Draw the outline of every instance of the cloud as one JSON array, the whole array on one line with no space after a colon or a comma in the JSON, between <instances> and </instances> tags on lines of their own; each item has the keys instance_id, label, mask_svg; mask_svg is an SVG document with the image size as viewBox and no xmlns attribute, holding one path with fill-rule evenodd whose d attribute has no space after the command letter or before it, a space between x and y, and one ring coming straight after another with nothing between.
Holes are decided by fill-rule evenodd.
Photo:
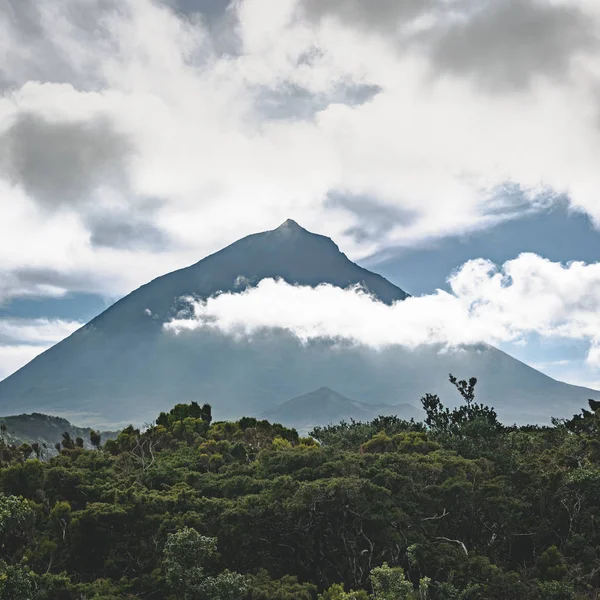
<instances>
[{"instance_id":1,"label":"cloud","mask_svg":"<svg viewBox=\"0 0 600 600\"><path fill-rule=\"evenodd\" d=\"M37 345L7 345L9 346L0 345L0 380L4 379L32 360L47 349L46 347Z\"/></svg>"},{"instance_id":2,"label":"cloud","mask_svg":"<svg viewBox=\"0 0 600 600\"><path fill-rule=\"evenodd\" d=\"M220 294L203 302L191 301L191 314L165 324L166 329L173 332L206 328L215 328L232 335L249 336L265 328L287 329L303 341L319 338L345 340L377 348L398 344L412 348L424 344L439 344L452 347L483 342L492 343L525 341L532 333L540 337L582 340L589 342L589 362L600 367L600 263L588 264L577 262L564 265L544 259L534 254L523 254L499 267L483 259L469 261L449 277L451 293L439 290L434 294L408 298L391 306L379 302L361 289L341 289L326 284L315 288L296 286L270 279L262 280L258 286L237 294Z\"/></svg>"},{"instance_id":3,"label":"cloud","mask_svg":"<svg viewBox=\"0 0 600 600\"><path fill-rule=\"evenodd\" d=\"M52 283L46 283L40 278L34 277L33 281L26 277L20 277L18 272L0 272L0 306L10 299L17 297L34 297L38 296L45 297L60 297L67 293L65 289L57 285L52 277Z\"/></svg>"},{"instance_id":4,"label":"cloud","mask_svg":"<svg viewBox=\"0 0 600 600\"><path fill-rule=\"evenodd\" d=\"M396 33L400 23L414 19L434 9L438 3L434 0L406 0L402 1L388 0L303 0L300 4L304 15L313 20L320 20L327 17L339 19L346 24L356 27L382 32Z\"/></svg>"},{"instance_id":5,"label":"cloud","mask_svg":"<svg viewBox=\"0 0 600 600\"><path fill-rule=\"evenodd\" d=\"M526 88L539 76L560 77L568 75L572 59L582 53L591 53L598 50L598 41L594 23L578 3L556 2L549 0L408 0L400 2L389 0L301 0L302 14L314 21L333 19L348 27L387 37L403 52L416 46L427 54L435 71L474 76L492 88Z\"/></svg>"},{"instance_id":6,"label":"cloud","mask_svg":"<svg viewBox=\"0 0 600 600\"><path fill-rule=\"evenodd\" d=\"M558 3L541 0L489 0L483 2L465 18L456 23L441 25L435 35L430 54L435 67L443 71L474 76L491 88L506 87L521 89L528 86L539 77L564 77L569 74L572 59L583 53L597 53L599 43L594 23L576 3Z\"/></svg>"},{"instance_id":7,"label":"cloud","mask_svg":"<svg viewBox=\"0 0 600 600\"><path fill-rule=\"evenodd\" d=\"M93 193L99 188L109 188L127 190L127 162L132 150L126 137L115 130L112 122L106 118L89 116L82 120L50 120L34 113L21 112L16 115L7 129L0 133L0 175L13 185L22 187L27 194L47 207L58 207L64 204L82 203L93 200Z\"/></svg>"},{"instance_id":8,"label":"cloud","mask_svg":"<svg viewBox=\"0 0 600 600\"><path fill-rule=\"evenodd\" d=\"M53 345L68 336L80 327L82 323L74 321L41 318L35 319L13 318L1 318L0 323L0 380L7 377Z\"/></svg>"},{"instance_id":9,"label":"cloud","mask_svg":"<svg viewBox=\"0 0 600 600\"><path fill-rule=\"evenodd\" d=\"M378 251L485 228L564 198L600 224L598 157L600 146L597 106L597 63L588 59L586 35L579 47L571 36L585 13L586 30L598 31L598 4L587 0L508 3L480 3L480 12L472 12L472 1L438 2L370 2L319 2L243 0L230 5L211 3L93 0L0 0L0 115L0 296L85 291L121 295L165 272L190 264L244 235L274 227L291 216L308 229L333 237L351 258L360 259ZM526 52L521 29L510 41L521 53L503 47L514 19L528 14L532 25ZM388 26L402 22L412 24L399 32L412 42L400 53ZM472 42L473 57L453 37L458 30ZM565 37L552 41L548 31L565 21ZM489 75L499 84L492 94L485 78ZM519 201L501 190L519 189ZM564 75L550 72L553 64Z\"/></svg>"},{"instance_id":10,"label":"cloud","mask_svg":"<svg viewBox=\"0 0 600 600\"><path fill-rule=\"evenodd\" d=\"M106 43L110 41L110 34L106 25L107 16L119 9L119 3L114 0L89 0L82 2L75 0L59 0L55 3L35 0L0 0L0 88L17 89L30 81L43 81L74 84L81 89L96 89L102 82L100 67L108 49ZM124 18L127 10L125 5L121 5Z\"/></svg>"},{"instance_id":11,"label":"cloud","mask_svg":"<svg viewBox=\"0 0 600 600\"><path fill-rule=\"evenodd\" d=\"M117 208L108 209L104 207L93 209L85 216L85 223L91 235L90 240L92 247L102 247L120 249L140 249L155 252L168 250L171 242L167 235L161 230L160 226L152 221L152 214L162 203L158 201L148 200L146 212L142 206L138 206L136 211Z\"/></svg>"},{"instance_id":12,"label":"cloud","mask_svg":"<svg viewBox=\"0 0 600 600\"><path fill-rule=\"evenodd\" d=\"M25 344L46 346L60 341L68 336L82 326L81 322L41 318L34 319L14 318L5 318L0 320L0 344L6 345L11 344Z\"/></svg>"},{"instance_id":13,"label":"cloud","mask_svg":"<svg viewBox=\"0 0 600 600\"><path fill-rule=\"evenodd\" d=\"M339 192L331 192L328 196L324 206L328 207L346 210L357 217L361 223L347 229L346 233L359 243L365 240L375 240L380 239L398 224L409 225L418 217L418 212L405 210L401 207L382 204L366 196L345 195Z\"/></svg>"}]
</instances>

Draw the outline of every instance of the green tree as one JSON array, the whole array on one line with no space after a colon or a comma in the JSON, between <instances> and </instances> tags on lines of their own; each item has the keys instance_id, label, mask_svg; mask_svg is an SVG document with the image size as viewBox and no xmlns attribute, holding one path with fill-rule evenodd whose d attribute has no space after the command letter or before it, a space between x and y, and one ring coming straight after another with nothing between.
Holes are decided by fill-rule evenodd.
<instances>
[{"instance_id":1,"label":"green tree","mask_svg":"<svg viewBox=\"0 0 600 600\"><path fill-rule=\"evenodd\" d=\"M34 514L29 502L22 498L14 496L6 495L0 491L0 556L6 560L10 560L18 554L21 553L26 542L31 536L33 532Z\"/></svg>"},{"instance_id":2,"label":"green tree","mask_svg":"<svg viewBox=\"0 0 600 600\"><path fill-rule=\"evenodd\" d=\"M94 448L98 450L100 449L101 443L101 434L98 432L92 429L91 431L90 429L90 442Z\"/></svg>"},{"instance_id":3,"label":"green tree","mask_svg":"<svg viewBox=\"0 0 600 600\"><path fill-rule=\"evenodd\" d=\"M248 590L248 584L244 577L236 573L226 570L214 576L207 574L206 566L217 557L216 539L203 536L194 529L186 527L173 534L169 534L164 551L163 567L168 586L175 594L184 600L199 600L205 598L213 600L240 600Z\"/></svg>"},{"instance_id":4,"label":"green tree","mask_svg":"<svg viewBox=\"0 0 600 600\"><path fill-rule=\"evenodd\" d=\"M381 567L377 567L371 571L371 581L373 589L373 595L376 600L407 600L412 597L414 588L411 582L406 579L403 569L399 567L390 568L386 562Z\"/></svg>"},{"instance_id":5,"label":"green tree","mask_svg":"<svg viewBox=\"0 0 600 600\"><path fill-rule=\"evenodd\" d=\"M334 584L318 596L318 600L369 600L369 595L363 590L345 592L343 585L339 584Z\"/></svg>"},{"instance_id":6,"label":"green tree","mask_svg":"<svg viewBox=\"0 0 600 600\"><path fill-rule=\"evenodd\" d=\"M35 587L35 581L33 572L22 564L10 565L0 559L0 600L32 600Z\"/></svg>"}]
</instances>

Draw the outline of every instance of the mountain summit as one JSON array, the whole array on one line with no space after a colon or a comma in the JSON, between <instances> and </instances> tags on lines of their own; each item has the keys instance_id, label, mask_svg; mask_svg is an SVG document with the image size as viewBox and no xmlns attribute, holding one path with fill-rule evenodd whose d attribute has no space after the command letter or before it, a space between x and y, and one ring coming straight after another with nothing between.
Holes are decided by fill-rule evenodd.
<instances>
[{"instance_id":1,"label":"mountain summit","mask_svg":"<svg viewBox=\"0 0 600 600\"><path fill-rule=\"evenodd\" d=\"M194 400L211 403L218 418L259 415L308 390L329 387L343 395L373 405L416 404L425 392L438 393L451 405L456 393L447 380L449 371L463 377L478 376L479 399L496 407L500 416L509 421L547 422L551 416L570 416L595 395L593 391L557 382L494 348L483 346L441 354L438 348L428 346L413 350L397 347L376 351L356 346L332 347L332 341L322 340L303 345L292 335L278 330L255 335L249 340L243 340L205 329L175 335L164 330L163 324L180 311L184 295L204 299L221 292L238 293L266 278L279 278L291 284L310 286L328 284L342 288L359 285L386 304L404 300L408 294L390 282L350 261L330 238L309 232L290 218L274 230L250 235L190 266L155 279L126 296L69 337L47 351L0 383L0 415L39 412L74 418L86 425L116 426L125 422L144 423L175 403Z\"/></svg>"},{"instance_id":2,"label":"mountain summit","mask_svg":"<svg viewBox=\"0 0 600 600\"><path fill-rule=\"evenodd\" d=\"M389 304L406 298L408 294L382 277L363 268L350 261L330 238L309 232L289 218L276 229L247 236L190 266L162 276L141 287L118 302L91 322L94 327L106 328L114 332L136 327L147 328L152 326L147 317L148 310L154 315L153 324L159 325L174 315L181 307L180 298L192 295L200 299L206 299L220 292L238 292L266 278L279 278L291 284L314 286L325 283L344 288L360 284L381 301Z\"/></svg>"}]
</instances>

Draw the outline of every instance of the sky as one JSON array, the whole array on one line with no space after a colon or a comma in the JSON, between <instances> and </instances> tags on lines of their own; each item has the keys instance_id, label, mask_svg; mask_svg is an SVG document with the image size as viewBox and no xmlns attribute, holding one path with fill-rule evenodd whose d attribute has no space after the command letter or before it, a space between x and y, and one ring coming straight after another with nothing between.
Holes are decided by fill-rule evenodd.
<instances>
[{"instance_id":1,"label":"sky","mask_svg":"<svg viewBox=\"0 0 600 600\"><path fill-rule=\"evenodd\" d=\"M405 308L381 309L355 290L338 296L328 289L316 290L315 306L343 305L362 331L395 332L397 343L483 339L558 379L600 388L600 132L600 4L594 0L377 0L0 0L0 379L132 290L157 276L189 264L249 233L271 229L290 217L309 230L331 237L350 258L388 278L415 297ZM311 323L297 323L292 314L260 310L266 304L304 302L306 292L266 283L257 293L210 304L225 330L268 326L256 316L267 314L302 335L348 335L371 345L389 341L356 332L349 321L329 318L331 329L318 328L331 314L311 313ZM200 322L208 307L200 305L197 315Z\"/></svg>"}]
</instances>

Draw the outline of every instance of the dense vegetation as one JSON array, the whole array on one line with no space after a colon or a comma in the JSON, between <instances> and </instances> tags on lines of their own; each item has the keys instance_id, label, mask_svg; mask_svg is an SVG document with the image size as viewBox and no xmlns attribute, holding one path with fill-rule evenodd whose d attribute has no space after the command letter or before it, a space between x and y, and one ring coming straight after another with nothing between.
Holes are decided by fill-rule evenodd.
<instances>
[{"instance_id":1,"label":"dense vegetation","mask_svg":"<svg viewBox=\"0 0 600 600\"><path fill-rule=\"evenodd\" d=\"M30 447L0 442L0 598L14 600L152 599L209 600L406 600L539 599L560 600L597 598L600 585L600 411L597 402L571 420L548 427L502 427L493 410L475 402L475 381L452 380L464 400L460 407L449 411L436 396L428 395L421 400L427 416L424 423L406 422L394 417L381 417L369 423L351 422L313 430L311 438L300 438L296 431L251 418L233 422L212 422L210 406L178 405L144 432L129 426L114 440L91 439L95 449L85 449L82 441L63 436L59 456L39 459Z\"/></svg>"}]
</instances>

